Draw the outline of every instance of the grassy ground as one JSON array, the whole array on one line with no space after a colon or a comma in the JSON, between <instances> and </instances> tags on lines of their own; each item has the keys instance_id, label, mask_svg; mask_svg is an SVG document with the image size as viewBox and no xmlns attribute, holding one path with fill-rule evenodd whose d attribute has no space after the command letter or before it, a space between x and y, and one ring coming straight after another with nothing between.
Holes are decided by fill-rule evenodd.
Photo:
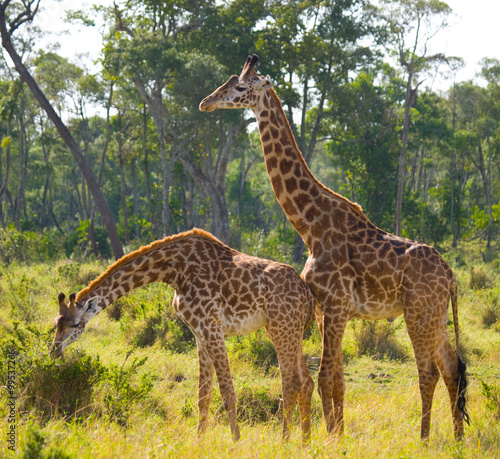
<instances>
[{"instance_id":1,"label":"grassy ground","mask_svg":"<svg viewBox=\"0 0 500 459\"><path fill-rule=\"evenodd\" d=\"M444 384L440 379L434 398L430 443L423 446L419 440L420 400L414 359L402 317L390 325L381 320L376 326L356 320L349 324L344 342L345 370L347 390L345 402L345 436L337 441L326 434L319 396L314 393L312 444L303 449L298 422L294 426L291 441L284 445L281 440L280 379L269 344L260 332L244 338L232 338L227 342L238 401L238 408L242 439L234 445L217 386L214 392L209 429L205 437L197 438L197 355L189 336L174 316L169 305L173 291L156 283L133 293L93 320L80 340L71 346L63 362L53 362L48 355L47 344L53 337L50 327L57 310L57 293L79 289L105 268L98 264L77 265L66 261L32 266L11 265L2 269L0 279L0 336L2 352L3 381L7 381L8 349L16 349L17 453L9 453L7 439L9 424L8 393L4 389L0 403L0 456L70 458L207 457L486 457L498 457L500 453L500 300L498 260L490 254L485 264L477 246L445 253L459 280L459 313L462 346L466 356L469 376L468 409L471 420L462 443L453 441L450 407ZM321 349L318 333L315 327L304 342L304 352L308 355L313 379L317 380L317 362Z\"/></svg>"}]
</instances>

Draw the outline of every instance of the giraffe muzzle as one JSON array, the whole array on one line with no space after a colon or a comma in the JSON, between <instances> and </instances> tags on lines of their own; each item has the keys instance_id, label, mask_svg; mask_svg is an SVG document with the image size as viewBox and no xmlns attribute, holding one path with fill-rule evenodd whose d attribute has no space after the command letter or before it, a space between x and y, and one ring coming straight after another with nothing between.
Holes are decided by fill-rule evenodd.
<instances>
[{"instance_id":1,"label":"giraffe muzzle","mask_svg":"<svg viewBox=\"0 0 500 459\"><path fill-rule=\"evenodd\" d=\"M207 100L210 96L204 99L203 99L199 105L199 110L202 111L211 112L215 110L215 107L211 105L209 100Z\"/></svg>"}]
</instances>

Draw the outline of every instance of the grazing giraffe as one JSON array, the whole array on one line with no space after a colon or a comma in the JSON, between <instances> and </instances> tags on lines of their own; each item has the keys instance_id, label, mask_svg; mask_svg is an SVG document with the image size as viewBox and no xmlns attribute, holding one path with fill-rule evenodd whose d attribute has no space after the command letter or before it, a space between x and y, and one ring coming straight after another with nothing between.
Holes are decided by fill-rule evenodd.
<instances>
[{"instance_id":1,"label":"grazing giraffe","mask_svg":"<svg viewBox=\"0 0 500 459\"><path fill-rule=\"evenodd\" d=\"M317 180L309 169L297 145L279 99L272 87L271 78L257 75L254 69L258 56L248 57L240 76L233 76L199 104L200 111L211 111L221 108L251 108L257 118L267 171L277 199L290 221L306 243L309 253L302 275L315 295L322 313L317 317L323 339L323 348L318 383L328 432L343 433L343 409L345 385L341 344L347 321L353 318L372 319L394 318L403 313L414 350L418 371L422 405L421 439L428 440L433 393L441 372L449 393L455 434L456 438L463 438L463 421L468 419L465 409L465 365L449 343L446 326L449 299L451 298L457 351L458 347L457 288L452 270L434 248L387 233L373 225L363 213L361 207L327 188Z\"/></svg>"},{"instance_id":2,"label":"grazing giraffe","mask_svg":"<svg viewBox=\"0 0 500 459\"><path fill-rule=\"evenodd\" d=\"M59 357L68 345L83 333L88 321L117 299L134 289L153 282L164 282L175 289L173 305L176 312L192 331L196 339L199 361L198 405L199 409L198 434L204 433L207 427L209 406L211 401L214 367L219 384L224 406L228 413L233 440L237 441L240 436L236 415L236 400L224 337L249 333L264 327L276 350L282 381L283 407L283 437L289 439L289 428L295 403L298 399L304 443L310 439L310 422L311 400L314 384L307 370L302 351L302 335L313 319L314 298L306 284L291 266L246 255L226 246L209 233L195 229L154 242L121 258L76 295L72 292L66 305L64 293L59 294L59 313L55 320L56 332L53 344L53 353Z\"/></svg>"}]
</instances>

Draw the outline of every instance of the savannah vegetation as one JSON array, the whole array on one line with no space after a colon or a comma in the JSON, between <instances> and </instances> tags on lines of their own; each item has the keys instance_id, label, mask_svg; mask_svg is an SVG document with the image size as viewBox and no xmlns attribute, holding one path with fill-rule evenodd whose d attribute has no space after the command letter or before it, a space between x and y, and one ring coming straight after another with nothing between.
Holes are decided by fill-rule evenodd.
<instances>
[{"instance_id":1,"label":"savannah vegetation","mask_svg":"<svg viewBox=\"0 0 500 459\"><path fill-rule=\"evenodd\" d=\"M101 27L103 47L99 62L93 66L78 56L68 59L59 55L55 43L47 47L46 31L31 25L38 3L34 1L1 0L0 25L4 47L0 67L0 333L2 385L6 385L8 350L16 351L18 457L188 457L225 456L477 457L493 457L500 451L500 292L499 288L500 160L500 62L485 56L474 81L456 82L462 63L460 57L428 52L435 33L445 26L452 12L445 3L432 0L382 0L375 6L364 0L281 2L272 0L188 1L129 0L68 13L69 27ZM59 292L79 291L117 257L163 236L200 226L240 251L292 264L300 271L307 254L275 200L267 177L254 120L244 111L198 112L198 102L241 67L247 55L254 52L260 56L259 73L271 75L307 162L322 183L361 205L369 218L382 229L437 246L458 277L462 352L469 371L468 407L471 421L462 443L453 442L448 396L441 380L435 395L429 447L419 442L420 401L414 360L402 317L392 323L351 321L343 344L347 387L344 438L335 442L326 435L319 396L314 394L312 444L304 450L297 425L289 444L281 444L280 384L275 355L263 332L227 340L242 426L242 441L233 445L217 388L212 405L208 435L196 439L197 360L192 336L168 305L174 292L157 283L131 293L95 318L64 360L52 360L48 352ZM315 324L305 335L304 348L314 379L322 346ZM2 454L6 447L7 417L6 392L2 392L0 415ZM449 76L449 88L438 92L429 86L437 72ZM29 77L12 67L12 48Z\"/></svg>"}]
</instances>

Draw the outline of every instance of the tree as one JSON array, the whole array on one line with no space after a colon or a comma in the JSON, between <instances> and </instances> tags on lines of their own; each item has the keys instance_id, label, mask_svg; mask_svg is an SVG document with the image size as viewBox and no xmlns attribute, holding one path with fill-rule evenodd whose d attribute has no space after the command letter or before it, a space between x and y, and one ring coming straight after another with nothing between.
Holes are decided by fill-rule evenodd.
<instances>
[{"instance_id":1,"label":"tree","mask_svg":"<svg viewBox=\"0 0 500 459\"><path fill-rule=\"evenodd\" d=\"M380 18L388 25L386 44L389 48L406 74L406 85L401 143L398 172L398 188L396 202L395 225L395 234L400 236L402 232L402 211L405 171L406 167L405 163L411 119L411 111L416 102L418 89L423 81L416 81L420 74L435 65L447 61L446 57L443 53L430 54L430 42L435 35L447 25L447 18L452 9L445 3L438 0L384 0L380 13Z\"/></svg>"},{"instance_id":2,"label":"tree","mask_svg":"<svg viewBox=\"0 0 500 459\"><path fill-rule=\"evenodd\" d=\"M60 135L70 150L86 181L93 196L107 230L114 256L117 259L123 256L123 250L112 214L91 170L85 160L80 147L35 81L23 63L13 44L12 39L14 32L20 28L23 24L31 22L37 13L39 5L39 0L27 0L20 5L10 0L2 0L0 4L0 31L2 39L2 45L11 58L21 78L26 84L56 127ZM12 13L8 14L9 6Z\"/></svg>"}]
</instances>

